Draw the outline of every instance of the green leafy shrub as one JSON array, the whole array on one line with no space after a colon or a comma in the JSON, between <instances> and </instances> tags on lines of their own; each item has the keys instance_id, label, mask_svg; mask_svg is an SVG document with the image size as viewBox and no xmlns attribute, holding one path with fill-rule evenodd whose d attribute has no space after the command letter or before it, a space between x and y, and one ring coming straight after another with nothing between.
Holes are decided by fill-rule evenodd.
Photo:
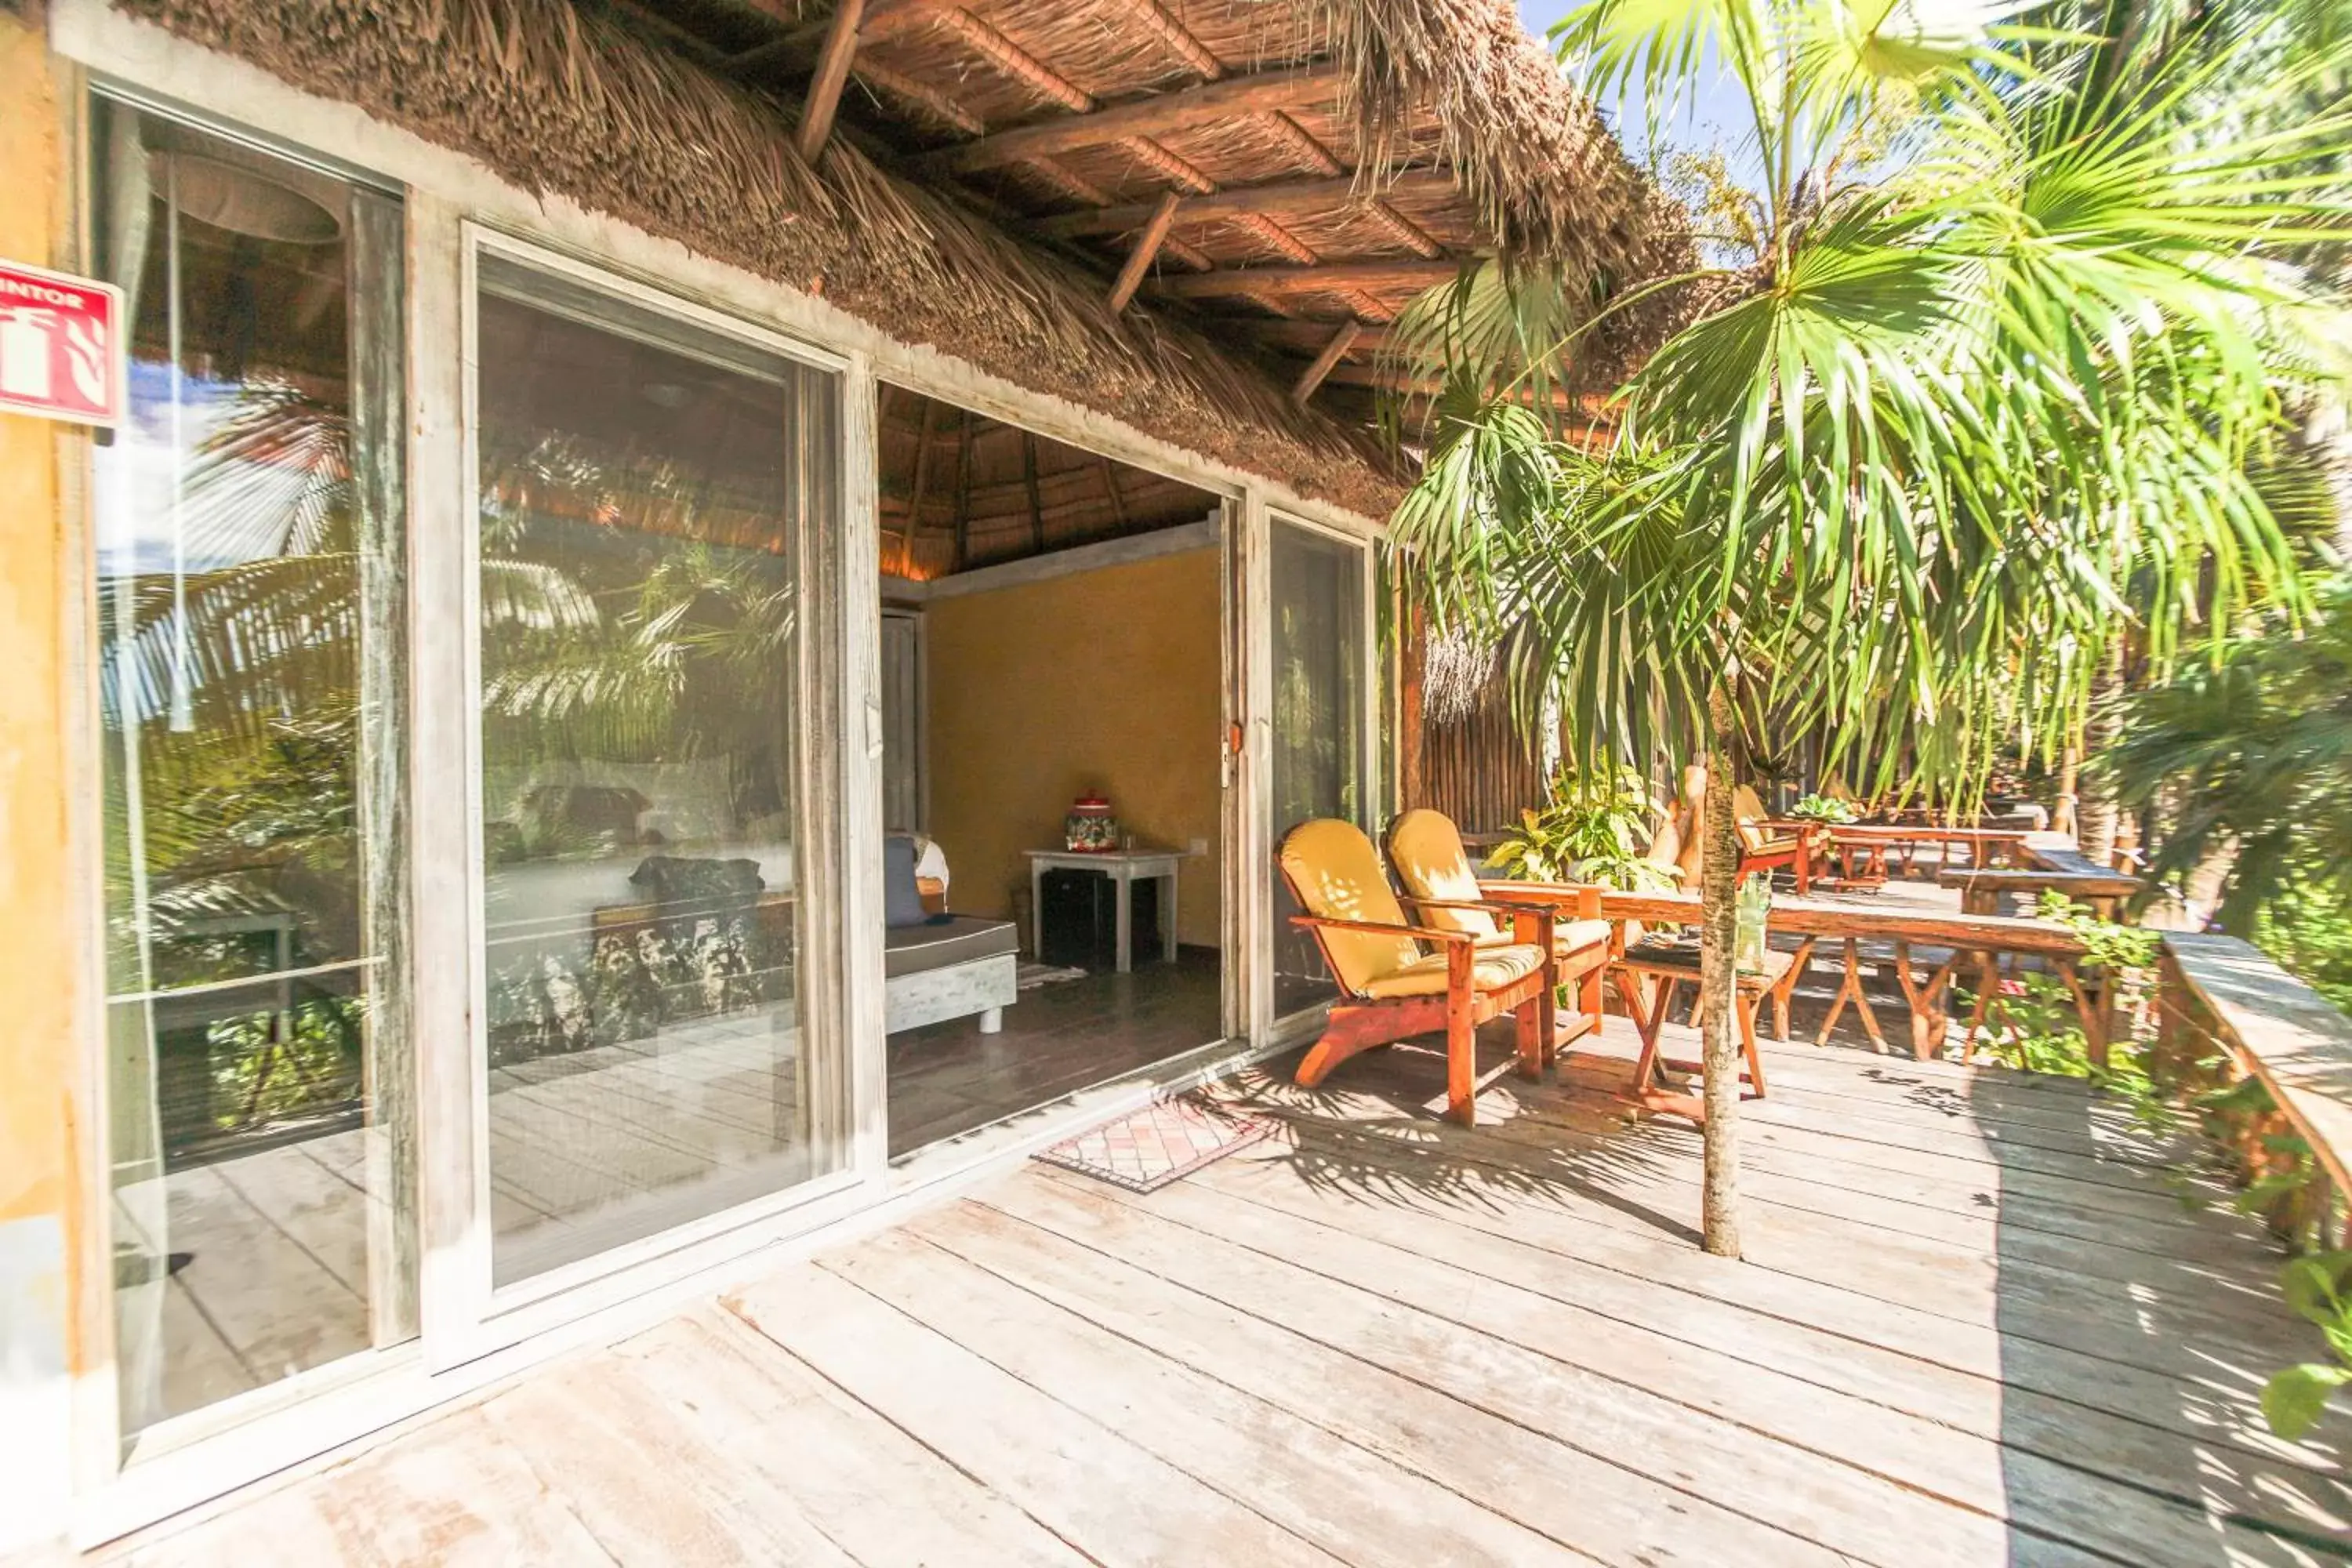
<instances>
[{"instance_id":1,"label":"green leafy shrub","mask_svg":"<svg viewBox=\"0 0 2352 1568\"><path fill-rule=\"evenodd\" d=\"M1790 808L1790 816L1794 819L1836 826L1852 824L1857 820L1859 815L1852 805L1844 801L1816 793L1806 795Z\"/></svg>"},{"instance_id":2,"label":"green leafy shrub","mask_svg":"<svg viewBox=\"0 0 2352 1568\"><path fill-rule=\"evenodd\" d=\"M1674 876L1642 855L1655 813L1645 781L1631 769L1593 779L1564 769L1553 782L1550 797L1542 809L1523 811L1520 826L1488 856L1488 867L1509 878L1531 881L1598 883L1628 891L1673 886Z\"/></svg>"},{"instance_id":3,"label":"green leafy shrub","mask_svg":"<svg viewBox=\"0 0 2352 1568\"><path fill-rule=\"evenodd\" d=\"M2286 1368L2266 1380L2260 1399L2266 1421L2275 1434L2288 1440L2297 1439L2315 1426L2336 1391L2352 1383L2352 1251L2332 1251L2299 1258L2289 1263L2281 1276L2282 1291L2290 1307L2321 1330L2333 1358L2329 1363L2307 1363Z\"/></svg>"}]
</instances>

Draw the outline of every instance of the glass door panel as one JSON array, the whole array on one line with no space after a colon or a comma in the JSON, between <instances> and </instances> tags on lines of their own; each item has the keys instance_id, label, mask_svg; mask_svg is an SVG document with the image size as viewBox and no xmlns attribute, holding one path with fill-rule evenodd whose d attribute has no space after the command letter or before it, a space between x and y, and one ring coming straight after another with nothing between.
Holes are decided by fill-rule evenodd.
<instances>
[{"instance_id":1,"label":"glass door panel","mask_svg":"<svg viewBox=\"0 0 2352 1568\"><path fill-rule=\"evenodd\" d=\"M485 251L477 309L481 868L492 1284L500 1288L784 1189L839 1166L839 1152L815 1137L809 1058L803 1024L798 588L797 540L813 489L804 464L831 465L831 445L794 439L838 395L832 378L756 347Z\"/></svg>"},{"instance_id":2,"label":"glass door panel","mask_svg":"<svg viewBox=\"0 0 2352 1568\"><path fill-rule=\"evenodd\" d=\"M1366 555L1364 546L1276 519L1272 521L1269 542L1271 626L1271 725L1269 846L1277 847L1290 828L1312 817L1338 817L1369 826L1365 760ZM1274 919L1270 946L1276 1017L1333 1000L1328 976L1312 935L1289 922L1300 910L1278 870L1269 866Z\"/></svg>"},{"instance_id":3,"label":"glass door panel","mask_svg":"<svg viewBox=\"0 0 2352 1568\"><path fill-rule=\"evenodd\" d=\"M100 265L128 295L130 416L95 458L113 1299L122 1430L127 1434L416 1332L411 1063L403 970L404 563L401 487L401 215L395 199L102 98L93 104Z\"/></svg>"}]
</instances>

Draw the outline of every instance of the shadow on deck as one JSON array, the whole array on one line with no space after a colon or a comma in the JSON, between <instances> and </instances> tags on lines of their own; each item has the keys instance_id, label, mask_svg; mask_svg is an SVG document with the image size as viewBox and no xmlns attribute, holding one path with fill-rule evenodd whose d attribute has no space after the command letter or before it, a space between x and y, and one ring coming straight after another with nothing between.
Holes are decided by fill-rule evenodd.
<instances>
[{"instance_id":1,"label":"shadow on deck","mask_svg":"<svg viewBox=\"0 0 2352 1568\"><path fill-rule=\"evenodd\" d=\"M1037 1167L563 1364L139 1552L142 1563L335 1562L1510 1563L2206 1564L2339 1561L2347 1555L2347 1419L2291 1447L2266 1436L2253 1403L2262 1378L2315 1347L2277 1301L2267 1245L2165 1143L2080 1085L1800 1046L1768 1053L1771 1094L1742 1117L1744 1262L1697 1251L1699 1138L1676 1122L1630 1120L1610 1092L1627 1064L1584 1058L1552 1081L1491 1080L1475 1131L1435 1119L1440 1058L1407 1047L1360 1058L1311 1094L1274 1068L1218 1091L1234 1113L1277 1117L1278 1135L1147 1196Z\"/></svg>"}]
</instances>

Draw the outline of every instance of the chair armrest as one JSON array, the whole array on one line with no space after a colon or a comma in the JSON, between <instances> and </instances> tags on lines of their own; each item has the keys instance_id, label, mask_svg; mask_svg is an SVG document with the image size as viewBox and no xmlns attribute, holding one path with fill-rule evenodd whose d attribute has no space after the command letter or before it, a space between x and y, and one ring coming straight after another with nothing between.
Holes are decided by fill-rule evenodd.
<instances>
[{"instance_id":1,"label":"chair armrest","mask_svg":"<svg viewBox=\"0 0 2352 1568\"><path fill-rule=\"evenodd\" d=\"M1290 917L1291 923L1304 929L1323 929L1360 931L1376 934L1412 937L1419 940L1474 946L1476 939L1469 933L1414 925L1346 920L1301 914Z\"/></svg>"}]
</instances>

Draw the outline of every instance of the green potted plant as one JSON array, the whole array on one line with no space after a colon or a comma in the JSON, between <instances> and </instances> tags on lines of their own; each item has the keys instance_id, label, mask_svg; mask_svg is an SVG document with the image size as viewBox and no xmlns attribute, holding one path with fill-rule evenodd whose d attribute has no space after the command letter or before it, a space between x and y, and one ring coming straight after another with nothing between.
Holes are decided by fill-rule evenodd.
<instances>
[{"instance_id":1,"label":"green potted plant","mask_svg":"<svg viewBox=\"0 0 2352 1568\"><path fill-rule=\"evenodd\" d=\"M1841 826L1852 824L1857 820L1858 814L1851 804L1819 793L1810 793L1799 800L1789 811L1793 819L1830 826Z\"/></svg>"},{"instance_id":2,"label":"green potted plant","mask_svg":"<svg viewBox=\"0 0 2352 1568\"><path fill-rule=\"evenodd\" d=\"M1593 883L1627 890L1669 887L1675 881L1670 871L1648 860L1642 853L1655 810L1641 775L1625 769L1612 777L1591 779L1564 769L1556 779L1545 806L1522 812L1520 825L1491 852L1486 865L1509 879L1534 881Z\"/></svg>"}]
</instances>

